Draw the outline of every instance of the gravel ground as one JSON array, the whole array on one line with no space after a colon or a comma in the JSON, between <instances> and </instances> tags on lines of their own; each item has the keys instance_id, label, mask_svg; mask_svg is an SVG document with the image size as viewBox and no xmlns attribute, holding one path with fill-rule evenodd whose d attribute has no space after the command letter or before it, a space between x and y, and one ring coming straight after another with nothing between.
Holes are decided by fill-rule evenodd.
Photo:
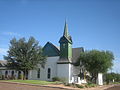
<instances>
[{"instance_id":1,"label":"gravel ground","mask_svg":"<svg viewBox=\"0 0 120 90\"><path fill-rule=\"evenodd\" d=\"M116 86L106 89L104 90L120 90L120 85L116 85Z\"/></svg>"},{"instance_id":2,"label":"gravel ground","mask_svg":"<svg viewBox=\"0 0 120 90\"><path fill-rule=\"evenodd\" d=\"M0 82L0 90L66 90L64 89L53 88L47 87L36 86L22 85L18 84L14 84L10 83L12 84L8 83L4 83Z\"/></svg>"},{"instance_id":3,"label":"gravel ground","mask_svg":"<svg viewBox=\"0 0 120 90\"><path fill-rule=\"evenodd\" d=\"M67 89L63 89L57 88L48 87L36 86L28 85L20 84L10 83L4 82L0 82L0 90L69 90ZM106 85L102 86L91 88L78 89L78 87L76 90L120 90L120 85ZM75 88L74 89L69 87L68 88L72 90L75 90ZM49 86L54 86L55 87L55 85L51 85ZM65 87L63 86L58 86L61 87Z\"/></svg>"}]
</instances>

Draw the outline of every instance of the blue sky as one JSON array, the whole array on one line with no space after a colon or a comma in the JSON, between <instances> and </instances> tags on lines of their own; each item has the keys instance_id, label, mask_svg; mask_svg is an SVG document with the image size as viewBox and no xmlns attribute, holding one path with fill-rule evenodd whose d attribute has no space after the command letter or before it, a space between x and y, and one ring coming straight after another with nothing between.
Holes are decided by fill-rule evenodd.
<instances>
[{"instance_id":1,"label":"blue sky","mask_svg":"<svg viewBox=\"0 0 120 90\"><path fill-rule=\"evenodd\" d=\"M69 32L72 37L73 41L73 47L84 47L85 50L90 50L94 49L103 50L109 50L113 52L115 56L114 65L113 70L112 71L120 73L119 67L120 63L120 0L0 0L0 59L3 60L3 55L6 55L6 51L8 50L9 46L9 41L14 37L18 38L24 37L28 38L31 36L35 37L39 42L41 46L44 46L47 41L49 41L58 46L60 46L58 42L63 33L65 19L67 19L68 26Z\"/></svg>"}]
</instances>

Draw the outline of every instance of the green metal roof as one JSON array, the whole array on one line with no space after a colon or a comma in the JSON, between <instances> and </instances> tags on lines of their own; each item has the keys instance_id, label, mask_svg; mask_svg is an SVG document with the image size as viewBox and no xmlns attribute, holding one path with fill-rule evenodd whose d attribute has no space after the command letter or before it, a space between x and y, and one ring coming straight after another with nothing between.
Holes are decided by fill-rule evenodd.
<instances>
[{"instance_id":1,"label":"green metal roof","mask_svg":"<svg viewBox=\"0 0 120 90\"><path fill-rule=\"evenodd\" d=\"M45 46L43 48L43 54L49 57L58 56L59 56L60 52L60 51L56 46L49 42L47 42Z\"/></svg>"}]
</instances>

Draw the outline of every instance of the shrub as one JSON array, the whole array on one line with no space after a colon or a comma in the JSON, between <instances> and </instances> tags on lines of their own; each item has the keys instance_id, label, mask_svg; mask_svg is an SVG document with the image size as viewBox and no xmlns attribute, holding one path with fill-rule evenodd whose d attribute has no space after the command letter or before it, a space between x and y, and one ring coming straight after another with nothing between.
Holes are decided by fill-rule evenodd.
<instances>
[{"instance_id":1,"label":"shrub","mask_svg":"<svg viewBox=\"0 0 120 90\"><path fill-rule=\"evenodd\" d=\"M76 85L73 83L64 83L65 86L68 86L76 88Z\"/></svg>"},{"instance_id":2,"label":"shrub","mask_svg":"<svg viewBox=\"0 0 120 90\"><path fill-rule=\"evenodd\" d=\"M84 88L84 86L77 84L75 84L77 88Z\"/></svg>"},{"instance_id":3,"label":"shrub","mask_svg":"<svg viewBox=\"0 0 120 90\"><path fill-rule=\"evenodd\" d=\"M3 74L2 76L2 80L5 80L5 76Z\"/></svg>"},{"instance_id":4,"label":"shrub","mask_svg":"<svg viewBox=\"0 0 120 90\"><path fill-rule=\"evenodd\" d=\"M60 81L64 83L65 85L67 82L66 83L67 79L65 78L60 78Z\"/></svg>"},{"instance_id":5,"label":"shrub","mask_svg":"<svg viewBox=\"0 0 120 90\"><path fill-rule=\"evenodd\" d=\"M15 80L15 75L11 76L11 79L14 80Z\"/></svg>"},{"instance_id":6,"label":"shrub","mask_svg":"<svg viewBox=\"0 0 120 90\"><path fill-rule=\"evenodd\" d=\"M92 87L96 87L97 85L92 83L88 83L84 86L88 88Z\"/></svg>"},{"instance_id":7,"label":"shrub","mask_svg":"<svg viewBox=\"0 0 120 90\"><path fill-rule=\"evenodd\" d=\"M76 88L84 88L84 86L79 84L72 83L70 84L71 83L67 83L63 85L68 86Z\"/></svg>"},{"instance_id":8,"label":"shrub","mask_svg":"<svg viewBox=\"0 0 120 90\"><path fill-rule=\"evenodd\" d=\"M60 78L58 77L54 77L53 76L52 81L60 81Z\"/></svg>"},{"instance_id":9,"label":"shrub","mask_svg":"<svg viewBox=\"0 0 120 90\"><path fill-rule=\"evenodd\" d=\"M18 79L22 79L23 81L24 75L22 74L21 73L18 77Z\"/></svg>"},{"instance_id":10,"label":"shrub","mask_svg":"<svg viewBox=\"0 0 120 90\"><path fill-rule=\"evenodd\" d=\"M63 84L66 86L71 86L71 84L67 83Z\"/></svg>"}]
</instances>

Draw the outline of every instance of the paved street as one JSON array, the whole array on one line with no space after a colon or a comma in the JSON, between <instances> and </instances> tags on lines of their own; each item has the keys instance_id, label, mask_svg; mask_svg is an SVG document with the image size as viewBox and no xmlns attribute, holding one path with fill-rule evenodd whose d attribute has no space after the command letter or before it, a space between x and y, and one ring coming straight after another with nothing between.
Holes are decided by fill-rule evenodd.
<instances>
[{"instance_id":1,"label":"paved street","mask_svg":"<svg viewBox=\"0 0 120 90\"><path fill-rule=\"evenodd\" d=\"M58 88L40 87L40 86L29 86L29 85L12 84L12 83L10 84L10 83L2 83L2 82L0 82L0 90L63 90L63 89L58 89ZM65 90L65 89L64 90Z\"/></svg>"}]
</instances>

